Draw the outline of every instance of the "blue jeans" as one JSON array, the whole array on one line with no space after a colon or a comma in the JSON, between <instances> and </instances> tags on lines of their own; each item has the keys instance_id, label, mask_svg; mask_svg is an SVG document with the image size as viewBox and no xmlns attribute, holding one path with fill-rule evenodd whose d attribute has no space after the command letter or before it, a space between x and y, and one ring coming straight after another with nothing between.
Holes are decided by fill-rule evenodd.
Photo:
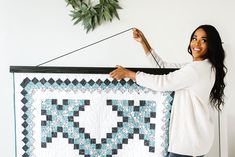
<instances>
[{"instance_id":1,"label":"blue jeans","mask_svg":"<svg viewBox=\"0 0 235 157\"><path fill-rule=\"evenodd\" d=\"M169 153L167 157L191 157L193 156L183 155L173 153ZM197 156L200 157L204 157L202 156Z\"/></svg>"}]
</instances>

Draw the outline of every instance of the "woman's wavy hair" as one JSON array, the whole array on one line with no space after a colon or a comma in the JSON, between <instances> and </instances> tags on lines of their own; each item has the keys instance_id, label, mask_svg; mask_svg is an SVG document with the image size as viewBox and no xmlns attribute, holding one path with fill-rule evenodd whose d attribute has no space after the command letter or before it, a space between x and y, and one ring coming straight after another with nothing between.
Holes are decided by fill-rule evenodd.
<instances>
[{"instance_id":1,"label":"woman's wavy hair","mask_svg":"<svg viewBox=\"0 0 235 157\"><path fill-rule=\"evenodd\" d=\"M227 69L225 65L224 66L225 53L222 44L221 38L218 32L214 26L208 25L200 25L192 34L190 40L191 43L193 36L197 30L201 28L202 29L206 32L207 36L207 37L208 50L205 56L205 60L207 58L212 64L215 69L216 73L216 76L214 85L210 93L210 101L212 105L213 106L220 111L221 109L221 104L223 107L224 103L224 89L225 87L224 78L227 72ZM189 44L188 48L188 52L192 55L192 52Z\"/></svg>"}]
</instances>

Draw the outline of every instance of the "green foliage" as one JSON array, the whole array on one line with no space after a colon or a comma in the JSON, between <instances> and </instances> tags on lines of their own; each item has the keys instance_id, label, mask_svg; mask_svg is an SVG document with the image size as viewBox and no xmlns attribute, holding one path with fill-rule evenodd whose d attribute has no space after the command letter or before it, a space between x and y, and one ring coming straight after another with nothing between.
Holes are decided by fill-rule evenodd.
<instances>
[{"instance_id":1,"label":"green foliage","mask_svg":"<svg viewBox=\"0 0 235 157\"><path fill-rule=\"evenodd\" d=\"M108 21L112 22L113 17L119 18L117 11L117 9L123 9L119 6L118 1L119 0L99 0L100 3L93 6L90 1L91 0L66 0L67 4L67 5L71 5L73 9L71 12L72 20L75 21L74 24L81 22L85 29L87 33L88 32L95 29L95 28L103 22Z\"/></svg>"}]
</instances>

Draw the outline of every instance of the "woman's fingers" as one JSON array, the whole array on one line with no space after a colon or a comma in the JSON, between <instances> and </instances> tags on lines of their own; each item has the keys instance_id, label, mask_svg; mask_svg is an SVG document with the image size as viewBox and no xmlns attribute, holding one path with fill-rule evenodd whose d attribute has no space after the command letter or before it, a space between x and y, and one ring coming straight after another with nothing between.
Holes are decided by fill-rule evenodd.
<instances>
[{"instance_id":1,"label":"woman's fingers","mask_svg":"<svg viewBox=\"0 0 235 157\"><path fill-rule=\"evenodd\" d=\"M115 71L118 69L113 70L110 74L110 76L114 78L115 77L117 72Z\"/></svg>"},{"instance_id":2,"label":"woman's fingers","mask_svg":"<svg viewBox=\"0 0 235 157\"><path fill-rule=\"evenodd\" d=\"M141 42L144 40L144 36L142 32L136 28L131 29L133 30L133 37L136 41Z\"/></svg>"},{"instance_id":3,"label":"woman's fingers","mask_svg":"<svg viewBox=\"0 0 235 157\"><path fill-rule=\"evenodd\" d=\"M121 66L117 65L116 67L118 68L116 69L111 72L110 71L110 75L111 77L116 79L119 80L123 79L125 76L125 69Z\"/></svg>"},{"instance_id":4,"label":"woman's fingers","mask_svg":"<svg viewBox=\"0 0 235 157\"><path fill-rule=\"evenodd\" d=\"M136 73L130 70L126 69L121 66L118 65L116 69L111 72L110 71L110 76L115 79L120 80L125 78L129 78L133 80L136 80Z\"/></svg>"},{"instance_id":5,"label":"woman's fingers","mask_svg":"<svg viewBox=\"0 0 235 157\"><path fill-rule=\"evenodd\" d=\"M121 69L121 66L117 65L116 66L117 68L111 72L110 71L110 75L115 75L117 72L120 67Z\"/></svg>"},{"instance_id":6,"label":"woman's fingers","mask_svg":"<svg viewBox=\"0 0 235 157\"><path fill-rule=\"evenodd\" d=\"M116 78L118 73L117 70L119 69L117 69L113 70L111 73L110 71L110 75L112 78Z\"/></svg>"}]
</instances>

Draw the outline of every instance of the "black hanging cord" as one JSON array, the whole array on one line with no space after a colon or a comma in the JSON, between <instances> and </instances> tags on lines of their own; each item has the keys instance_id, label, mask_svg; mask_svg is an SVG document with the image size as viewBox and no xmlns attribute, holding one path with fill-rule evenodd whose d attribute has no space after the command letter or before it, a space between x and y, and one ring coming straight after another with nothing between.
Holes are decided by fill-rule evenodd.
<instances>
[{"instance_id":1,"label":"black hanging cord","mask_svg":"<svg viewBox=\"0 0 235 157\"><path fill-rule=\"evenodd\" d=\"M130 28L128 29L118 33L105 38L98 41L85 46L80 48L67 53L52 59L42 63L36 66L38 67L45 64L53 61L66 56L81 50L91 46L99 43L103 41L111 38L126 32L132 30L132 28Z\"/></svg>"},{"instance_id":2,"label":"black hanging cord","mask_svg":"<svg viewBox=\"0 0 235 157\"><path fill-rule=\"evenodd\" d=\"M98 41L85 46L80 48L64 54L60 56L56 57L52 59L42 63L36 66L37 67L41 66L45 64L53 61L66 56L81 50L91 46L99 43L106 40L121 34L131 30L134 28L129 28L129 29L122 31L118 33L105 38ZM151 52L151 51L150 49L150 53L159 67L160 69L161 67L157 61L156 59ZM150 47L149 44L148 46Z\"/></svg>"},{"instance_id":3,"label":"black hanging cord","mask_svg":"<svg viewBox=\"0 0 235 157\"><path fill-rule=\"evenodd\" d=\"M156 59L152 53L150 49L150 53L153 58L157 64L160 69L161 67Z\"/></svg>"},{"instance_id":4,"label":"black hanging cord","mask_svg":"<svg viewBox=\"0 0 235 157\"><path fill-rule=\"evenodd\" d=\"M147 47L149 51L149 52L153 58L159 68L161 68L161 67L155 57L152 53L152 49L144 35L142 37L144 42Z\"/></svg>"}]
</instances>

